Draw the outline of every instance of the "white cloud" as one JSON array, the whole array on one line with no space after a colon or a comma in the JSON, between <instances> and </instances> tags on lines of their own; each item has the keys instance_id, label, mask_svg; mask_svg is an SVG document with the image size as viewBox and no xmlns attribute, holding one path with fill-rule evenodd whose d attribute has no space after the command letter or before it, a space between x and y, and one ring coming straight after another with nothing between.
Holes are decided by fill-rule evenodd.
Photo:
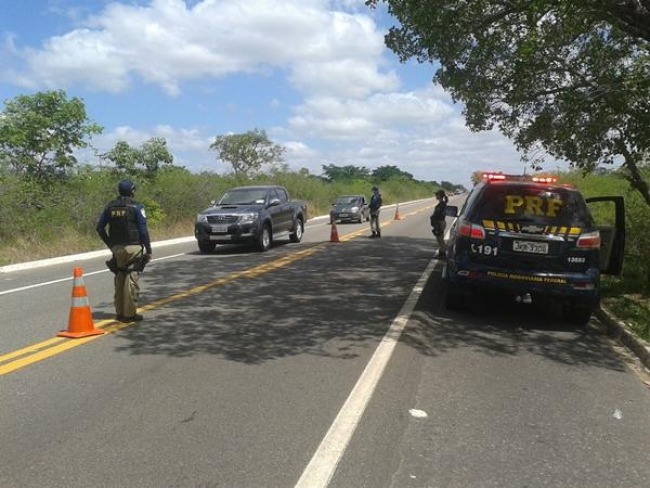
<instances>
[{"instance_id":1,"label":"white cloud","mask_svg":"<svg viewBox=\"0 0 650 488\"><path fill-rule=\"evenodd\" d=\"M329 10L327 2L312 0L285 0L281 2L264 0L206 0L190 7L182 0L153 0L148 6L142 6L111 3L100 13L86 20L81 28L49 39L39 48L25 48L20 51L25 61L25 70L14 78L16 82L49 87L83 84L100 91L121 92L129 89L135 77L159 87L172 96L180 94L183 81L224 77L232 73L261 72L270 69L288 70L292 81L305 92L361 96L379 89L392 89L398 84L395 73L382 74L380 68L384 50L382 34L368 16Z\"/></svg>"},{"instance_id":2,"label":"white cloud","mask_svg":"<svg viewBox=\"0 0 650 488\"><path fill-rule=\"evenodd\" d=\"M478 169L500 169L520 173L523 167L519 162L519 157L509 141L497 132L472 133L465 126L464 119L445 92L438 87L431 86L424 90L399 93L376 94L362 100L342 100L330 98L313 98L296 108L296 113L288 123L288 134L297 139L318 141L313 154L309 155L310 160L296 156L296 165L306 166L319 174L322 164L361 165L372 169L385 165L395 165L411 173L418 179L468 183L472 172Z\"/></svg>"},{"instance_id":3,"label":"white cloud","mask_svg":"<svg viewBox=\"0 0 650 488\"><path fill-rule=\"evenodd\" d=\"M443 90L432 85L411 89L401 88L405 70L414 68L397 65L384 46L383 33L362 0L152 0L148 2L113 2L90 18L75 12L76 29L43 41L38 47L21 47L18 36L5 36L4 55L13 62L0 77L13 79L14 84L35 89L79 86L99 92L126 93L147 85L172 96L185 95L190 90L188 82L201 81L202 97L189 102L203 114L219 105L220 128L203 118L201 127L157 125L139 122L135 107L127 107L106 134L94 138L101 153L122 139L136 146L152 137L165 137L177 163L198 170L217 170L214 154L208 148L216 133L232 130L238 120L271 120L269 115L289 114L286 119L268 122L270 138L288 148L285 157L291 168L305 167L319 175L323 164L357 164L372 168L387 164L396 165L420 179L446 180L467 183L473 170L492 167L520 173L522 165L510 142L495 132L475 134L466 129L459 110ZM284 79L293 89L281 87L259 106L259 114L248 108L240 112L241 100L230 99L214 81L238 74L250 74L246 85L237 87L243 94L252 93L263 79ZM147 98L162 104L159 92ZM13 61L22 57L23 65L17 66ZM303 99L292 99L296 91Z\"/></svg>"},{"instance_id":4,"label":"white cloud","mask_svg":"<svg viewBox=\"0 0 650 488\"><path fill-rule=\"evenodd\" d=\"M420 92L376 94L362 100L354 99L316 98L309 99L302 105L296 108L296 115L289 120L289 126L298 134L333 138L354 139L366 138L377 134L382 128L391 127L396 130L403 126L410 131L419 126L426 128L433 127L451 117L458 118L448 97L442 92L433 88Z\"/></svg>"}]
</instances>

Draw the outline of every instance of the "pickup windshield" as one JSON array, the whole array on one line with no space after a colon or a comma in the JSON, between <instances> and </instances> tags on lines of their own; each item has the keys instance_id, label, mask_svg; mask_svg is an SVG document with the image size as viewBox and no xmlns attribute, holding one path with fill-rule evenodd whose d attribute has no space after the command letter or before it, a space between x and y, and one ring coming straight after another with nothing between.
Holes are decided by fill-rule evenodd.
<instances>
[{"instance_id":1,"label":"pickup windshield","mask_svg":"<svg viewBox=\"0 0 650 488\"><path fill-rule=\"evenodd\" d=\"M266 201L267 190L263 189L242 189L240 190L233 190L226 192L218 202L218 205L263 205Z\"/></svg>"}]
</instances>

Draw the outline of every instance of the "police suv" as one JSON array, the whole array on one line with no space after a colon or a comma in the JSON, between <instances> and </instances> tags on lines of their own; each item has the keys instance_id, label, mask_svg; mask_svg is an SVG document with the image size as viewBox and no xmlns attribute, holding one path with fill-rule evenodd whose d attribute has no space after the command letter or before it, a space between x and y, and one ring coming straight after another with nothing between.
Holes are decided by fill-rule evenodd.
<instances>
[{"instance_id":1,"label":"police suv","mask_svg":"<svg viewBox=\"0 0 650 488\"><path fill-rule=\"evenodd\" d=\"M447 206L447 216L458 217L450 229L450 239L447 251L447 260L443 275L447 283L446 304L448 308L462 308L466 303L467 298L476 293L495 292L510 294L517 302L530 303L538 299L560 300L567 322L578 325L586 324L599 303L600 273L617 275L621 272L625 240L624 201L620 196L590 198L585 200L578 190L569 185L558 184L556 178L516 176L499 173L484 173L482 181L473 188L459 212L458 206ZM611 218L606 226L598 227L590 211L591 205L609 206Z\"/></svg>"}]
</instances>

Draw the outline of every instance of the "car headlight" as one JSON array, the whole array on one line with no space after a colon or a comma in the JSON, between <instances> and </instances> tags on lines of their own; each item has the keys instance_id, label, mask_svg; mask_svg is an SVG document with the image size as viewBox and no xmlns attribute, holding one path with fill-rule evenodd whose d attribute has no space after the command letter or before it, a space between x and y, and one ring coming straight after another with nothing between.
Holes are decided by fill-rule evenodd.
<instances>
[{"instance_id":1,"label":"car headlight","mask_svg":"<svg viewBox=\"0 0 650 488\"><path fill-rule=\"evenodd\" d=\"M197 223L206 223L207 221L207 215L205 214L198 214L196 220Z\"/></svg>"},{"instance_id":2,"label":"car headlight","mask_svg":"<svg viewBox=\"0 0 650 488\"><path fill-rule=\"evenodd\" d=\"M355 213L359 211L359 207L357 206L355 206L350 209L350 211L353 213Z\"/></svg>"},{"instance_id":3,"label":"car headlight","mask_svg":"<svg viewBox=\"0 0 650 488\"><path fill-rule=\"evenodd\" d=\"M246 214L242 214L239 219L240 223L253 223L257 221L258 219L258 214L256 213L248 213Z\"/></svg>"}]
</instances>

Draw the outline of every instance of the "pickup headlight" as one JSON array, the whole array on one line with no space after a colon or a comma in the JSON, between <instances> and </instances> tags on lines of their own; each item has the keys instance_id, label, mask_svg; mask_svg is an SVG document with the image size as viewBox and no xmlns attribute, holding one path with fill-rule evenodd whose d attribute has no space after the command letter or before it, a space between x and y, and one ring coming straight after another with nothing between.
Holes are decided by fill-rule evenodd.
<instances>
[{"instance_id":1,"label":"pickup headlight","mask_svg":"<svg viewBox=\"0 0 650 488\"><path fill-rule=\"evenodd\" d=\"M253 223L257 221L258 219L258 214L256 213L249 213L245 214L241 214L239 221L241 223Z\"/></svg>"},{"instance_id":2,"label":"pickup headlight","mask_svg":"<svg viewBox=\"0 0 650 488\"><path fill-rule=\"evenodd\" d=\"M205 214L197 214L196 222L199 223L203 223L207 222L207 215Z\"/></svg>"}]
</instances>

